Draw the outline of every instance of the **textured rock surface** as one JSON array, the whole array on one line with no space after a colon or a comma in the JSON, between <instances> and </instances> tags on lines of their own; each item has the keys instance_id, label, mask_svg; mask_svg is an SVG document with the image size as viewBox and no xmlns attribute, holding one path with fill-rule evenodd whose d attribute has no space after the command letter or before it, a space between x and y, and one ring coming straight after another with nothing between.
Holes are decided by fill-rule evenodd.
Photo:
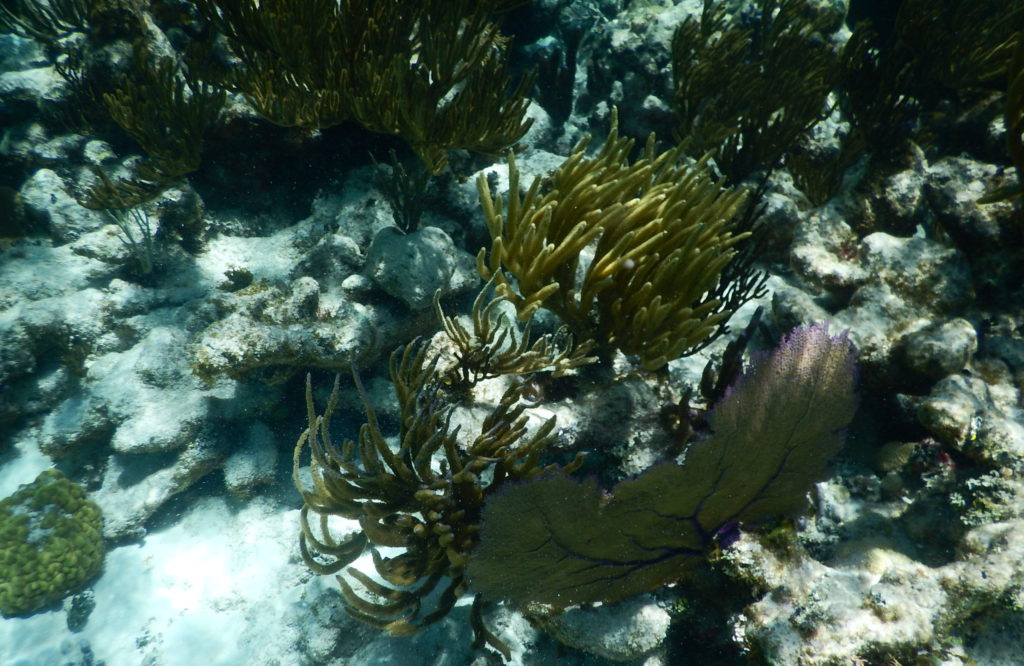
<instances>
[{"instance_id":1,"label":"textured rock surface","mask_svg":"<svg viewBox=\"0 0 1024 666\"><path fill-rule=\"evenodd\" d=\"M21 195L28 213L44 224L56 242L65 243L77 239L84 233L95 230L108 223L101 212L83 209L68 192L64 182L57 173L49 169L39 169L22 188Z\"/></svg>"},{"instance_id":2,"label":"textured rock surface","mask_svg":"<svg viewBox=\"0 0 1024 666\"><path fill-rule=\"evenodd\" d=\"M735 574L773 591L746 609L736 621L737 637L755 646L770 663L830 664L865 655L901 654L909 646L960 659L967 655L947 644L947 631L1024 584L1024 522L1013 521L986 525L965 534L962 549L953 562L939 567L928 566L903 553L904 544L880 538L845 543L843 552L827 564L806 557L784 558L747 539L728 551L727 561Z\"/></svg>"},{"instance_id":3,"label":"textured rock surface","mask_svg":"<svg viewBox=\"0 0 1024 666\"><path fill-rule=\"evenodd\" d=\"M835 297L845 299L844 304L831 314L831 319L841 328L849 327L860 354L859 361L881 372L887 372L895 352L905 337L962 310L972 302L974 295L969 266L957 250L923 237L901 238L877 231L859 242L849 257L842 257L828 247L836 245L824 239L815 245L817 250L801 249L802 277L825 289L839 289ZM787 325L818 320L829 313L816 302L784 288L776 291L774 302L775 315ZM964 356L971 345L966 340L959 355Z\"/></svg>"},{"instance_id":4,"label":"textured rock surface","mask_svg":"<svg viewBox=\"0 0 1024 666\"><path fill-rule=\"evenodd\" d=\"M615 662L628 662L643 658L660 647L667 635L670 623L670 617L666 610L644 595L615 605L596 608L579 608L551 618L546 622L546 626L562 642L572 647L580 648Z\"/></svg>"},{"instance_id":5,"label":"textured rock surface","mask_svg":"<svg viewBox=\"0 0 1024 666\"><path fill-rule=\"evenodd\" d=\"M440 229L428 226L407 234L402 232L396 227L386 227L377 234L367 251L366 272L381 289L390 295L401 300L413 311L423 310L430 307L434 293L439 290L442 296L461 291L478 282L473 256L455 247L449 235Z\"/></svg>"},{"instance_id":6,"label":"textured rock surface","mask_svg":"<svg viewBox=\"0 0 1024 666\"><path fill-rule=\"evenodd\" d=\"M229 455L224 464L225 485L232 494L244 498L251 497L260 487L271 484L275 479L277 468L277 443L271 430L261 422L256 421L248 428L239 442L239 448Z\"/></svg>"},{"instance_id":7,"label":"textured rock surface","mask_svg":"<svg viewBox=\"0 0 1024 666\"><path fill-rule=\"evenodd\" d=\"M977 332L971 323L961 318L956 318L932 325L906 336L904 341L906 362L912 370L929 379L936 380L962 370L972 358L978 347Z\"/></svg>"}]
</instances>

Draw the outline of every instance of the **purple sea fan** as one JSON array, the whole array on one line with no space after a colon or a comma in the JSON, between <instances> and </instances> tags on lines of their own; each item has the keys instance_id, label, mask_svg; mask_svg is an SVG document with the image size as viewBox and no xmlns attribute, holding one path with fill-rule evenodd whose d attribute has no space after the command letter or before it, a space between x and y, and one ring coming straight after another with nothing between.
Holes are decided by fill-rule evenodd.
<instances>
[{"instance_id":1,"label":"purple sea fan","mask_svg":"<svg viewBox=\"0 0 1024 666\"><path fill-rule=\"evenodd\" d=\"M790 331L773 351L756 354L749 367L713 409L708 420L714 435L690 449L684 467L701 470L716 479L717 490L710 495L701 510L700 523L710 533L727 522L750 523L774 515L788 515L801 511L808 486L824 476L828 460L839 451L845 438L845 428L856 412L856 352L846 332L831 336L826 322Z\"/></svg>"},{"instance_id":2,"label":"purple sea fan","mask_svg":"<svg viewBox=\"0 0 1024 666\"><path fill-rule=\"evenodd\" d=\"M729 390L731 392L741 387L748 377L763 373L758 381L782 388L786 385L808 387L827 392L831 390L844 392L852 390L857 378L856 354L847 329L836 335L829 335L829 323L825 321L808 326L794 329L783 337L778 347L769 351L755 352L747 369ZM817 384L824 379L832 385L827 387Z\"/></svg>"},{"instance_id":3,"label":"purple sea fan","mask_svg":"<svg viewBox=\"0 0 1024 666\"><path fill-rule=\"evenodd\" d=\"M817 325L791 332L772 353L759 355L710 413L711 437L688 448L683 465L661 464L616 485L609 496L592 479L580 482L561 474L547 475L509 487L488 500L483 513L480 544L467 569L472 585L481 593L519 603L539 602L560 606L597 601L616 601L678 580L703 557L714 536L734 532L739 525L756 523L770 516L792 515L804 509L808 488L825 475L828 460L842 447L844 430L856 411L854 349L846 334L830 336L826 325Z\"/></svg>"}]
</instances>

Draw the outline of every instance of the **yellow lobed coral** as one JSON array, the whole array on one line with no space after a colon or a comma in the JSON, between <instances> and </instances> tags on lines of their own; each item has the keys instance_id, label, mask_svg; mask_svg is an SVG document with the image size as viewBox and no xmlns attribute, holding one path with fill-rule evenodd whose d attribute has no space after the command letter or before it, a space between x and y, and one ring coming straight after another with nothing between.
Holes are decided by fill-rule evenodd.
<instances>
[{"instance_id":1,"label":"yellow lobed coral","mask_svg":"<svg viewBox=\"0 0 1024 666\"><path fill-rule=\"evenodd\" d=\"M85 491L56 470L43 471L34 481L0 502L0 611L5 617L30 615L50 604L67 596L94 576L101 570L106 549L101 535L102 519L99 507L87 498Z\"/></svg>"}]
</instances>

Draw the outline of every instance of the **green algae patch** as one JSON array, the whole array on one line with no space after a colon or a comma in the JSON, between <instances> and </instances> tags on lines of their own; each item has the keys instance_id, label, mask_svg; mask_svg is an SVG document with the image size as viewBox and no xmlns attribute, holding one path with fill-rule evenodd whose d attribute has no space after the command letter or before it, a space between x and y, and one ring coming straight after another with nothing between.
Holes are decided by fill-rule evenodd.
<instances>
[{"instance_id":1,"label":"green algae patch","mask_svg":"<svg viewBox=\"0 0 1024 666\"><path fill-rule=\"evenodd\" d=\"M0 613L5 617L28 616L76 591L101 570L105 553L102 531L102 517L99 507L87 497L86 492L56 469L43 471L31 484L23 485L12 495L0 501Z\"/></svg>"}]
</instances>

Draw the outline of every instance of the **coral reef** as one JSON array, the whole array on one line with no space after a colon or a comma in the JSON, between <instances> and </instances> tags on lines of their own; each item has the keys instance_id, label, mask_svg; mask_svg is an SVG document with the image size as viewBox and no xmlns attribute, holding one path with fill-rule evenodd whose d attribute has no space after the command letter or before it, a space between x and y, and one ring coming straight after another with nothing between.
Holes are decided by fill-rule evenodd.
<instances>
[{"instance_id":1,"label":"coral reef","mask_svg":"<svg viewBox=\"0 0 1024 666\"><path fill-rule=\"evenodd\" d=\"M0 620L4 658L21 663L189 663L199 654L235 661L326 664L416 663L428 654L453 663L665 664L1016 663L1024 636L1024 485L1021 141L1024 5L994 0L872 3L837 0L386 0L100 0L4 0L0 19L0 497L57 465L102 510L107 563L89 590ZM848 418L848 399L822 400L807 377L765 380L765 355L790 329L826 322L856 346L862 399L843 448L825 417ZM606 551L615 547L633 558L626 573ZM336 372L343 376L332 395L316 393ZM301 409L302 377L311 372L307 409Z\"/></svg>"}]
</instances>

